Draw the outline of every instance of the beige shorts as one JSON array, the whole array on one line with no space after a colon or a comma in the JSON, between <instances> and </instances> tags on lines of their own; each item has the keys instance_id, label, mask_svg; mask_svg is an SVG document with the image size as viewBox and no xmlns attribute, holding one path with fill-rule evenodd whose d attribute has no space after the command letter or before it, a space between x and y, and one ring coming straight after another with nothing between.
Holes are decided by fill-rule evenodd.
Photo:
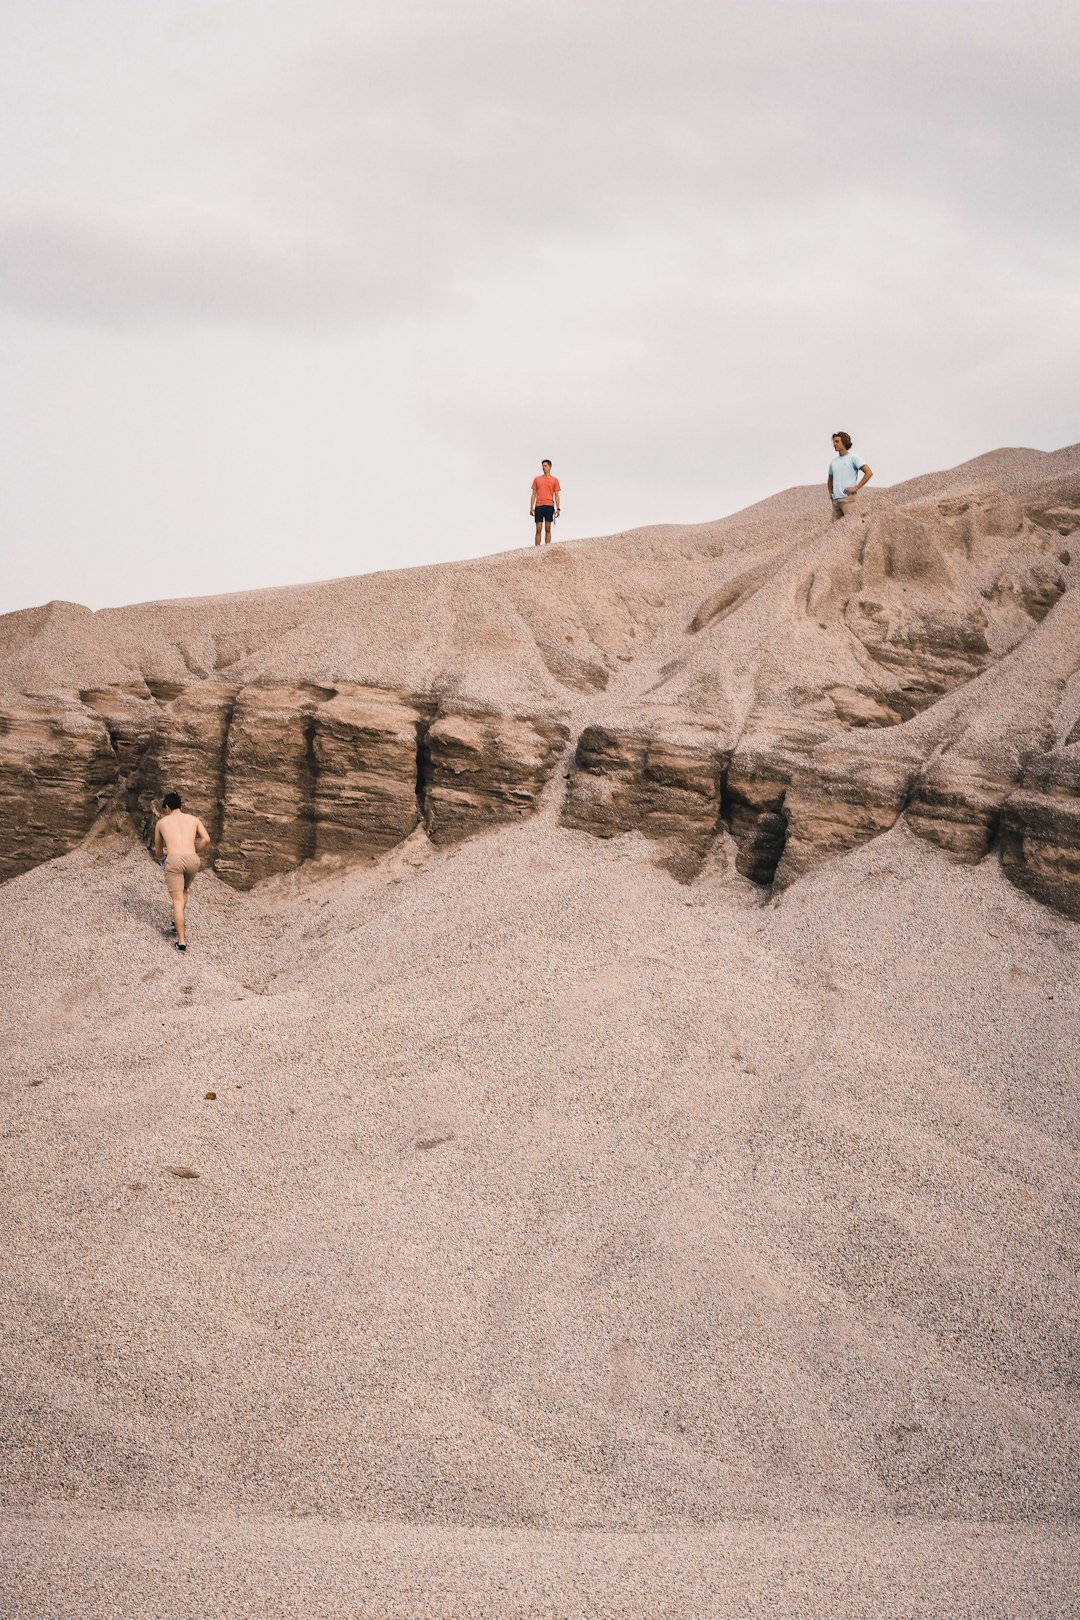
<instances>
[{"instance_id":1,"label":"beige shorts","mask_svg":"<svg viewBox=\"0 0 1080 1620\"><path fill-rule=\"evenodd\" d=\"M201 867L200 859L196 854L171 853L166 856L163 868L165 883L171 895L187 891Z\"/></svg>"}]
</instances>

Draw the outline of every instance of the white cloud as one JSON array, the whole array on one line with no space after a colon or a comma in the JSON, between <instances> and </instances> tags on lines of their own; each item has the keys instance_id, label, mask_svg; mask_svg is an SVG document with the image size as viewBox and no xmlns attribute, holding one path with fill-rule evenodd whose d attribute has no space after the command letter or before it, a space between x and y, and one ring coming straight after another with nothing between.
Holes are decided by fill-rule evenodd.
<instances>
[{"instance_id":1,"label":"white cloud","mask_svg":"<svg viewBox=\"0 0 1080 1620\"><path fill-rule=\"evenodd\" d=\"M10 48L0 72L0 312L24 393L0 424L15 454L6 518L22 543L6 588L21 602L61 593L108 601L181 588L143 539L167 487L157 533L197 546L199 591L464 554L514 543L516 502L539 454L555 454L567 484L567 532L597 532L652 520L706 517L819 473L819 440L840 422L874 441L874 464L897 479L1011 441L1055 446L1072 437L1080 204L1075 161L1080 25L1069 7L945 3L722 4L715 0L438 1L216 0L214 4L101 0L93 6L0 4ZM87 525L99 548L84 569Z\"/></svg>"}]
</instances>

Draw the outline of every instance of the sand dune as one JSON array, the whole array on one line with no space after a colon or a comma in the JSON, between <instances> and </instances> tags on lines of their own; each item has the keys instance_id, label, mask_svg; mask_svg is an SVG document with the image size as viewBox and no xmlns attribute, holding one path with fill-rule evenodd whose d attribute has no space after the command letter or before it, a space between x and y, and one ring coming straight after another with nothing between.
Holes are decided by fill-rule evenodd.
<instances>
[{"instance_id":1,"label":"sand dune","mask_svg":"<svg viewBox=\"0 0 1080 1620\"><path fill-rule=\"evenodd\" d=\"M1067 1614L1078 1442L1074 1388L1077 923L1071 917L1078 590L1066 532L1079 507L1076 453L1004 452L875 498L849 531L822 521L819 492L793 491L715 526L657 531L407 574L93 615L65 605L3 620L9 879L0 886L5 1236L2 1409L5 1615ZM219 870L198 879L186 959L169 949L161 877L136 836L166 769L214 761ZM10 806L76 801L82 816L14 820ZM278 825L259 818L276 782L295 810ZM334 821L329 783L353 810Z\"/></svg>"}]
</instances>

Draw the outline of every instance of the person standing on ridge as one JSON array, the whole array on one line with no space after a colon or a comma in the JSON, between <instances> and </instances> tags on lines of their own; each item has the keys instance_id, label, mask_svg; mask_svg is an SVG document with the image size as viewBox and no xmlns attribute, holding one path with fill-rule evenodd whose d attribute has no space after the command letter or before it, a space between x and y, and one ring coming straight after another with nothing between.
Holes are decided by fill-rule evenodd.
<instances>
[{"instance_id":1,"label":"person standing on ridge","mask_svg":"<svg viewBox=\"0 0 1080 1620\"><path fill-rule=\"evenodd\" d=\"M544 542L550 545L552 522L560 513L560 482L551 473L552 462L545 458L542 462L542 473L532 481L530 504L530 515L535 519L535 546L541 546L541 529L545 531Z\"/></svg>"},{"instance_id":2,"label":"person standing on ridge","mask_svg":"<svg viewBox=\"0 0 1080 1620\"><path fill-rule=\"evenodd\" d=\"M833 520L842 518L849 504L873 475L872 469L852 452L852 438L847 432L838 431L831 437L835 455L829 467L827 482L827 490L832 501ZM855 482L860 472L862 476Z\"/></svg>"},{"instance_id":3,"label":"person standing on ridge","mask_svg":"<svg viewBox=\"0 0 1080 1620\"><path fill-rule=\"evenodd\" d=\"M210 845L211 839L202 821L197 816L182 811L180 794L170 791L163 799L165 814L156 823L154 833L154 855L161 861L165 883L171 898L176 936L175 947L181 952L186 952L185 911L188 892L201 865L197 851Z\"/></svg>"}]
</instances>

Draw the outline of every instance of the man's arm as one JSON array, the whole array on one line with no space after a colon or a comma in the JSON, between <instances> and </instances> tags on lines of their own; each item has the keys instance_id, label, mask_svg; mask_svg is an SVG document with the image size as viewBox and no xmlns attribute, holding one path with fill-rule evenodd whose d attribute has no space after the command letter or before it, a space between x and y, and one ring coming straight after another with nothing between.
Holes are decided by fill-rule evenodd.
<instances>
[{"instance_id":1,"label":"man's arm","mask_svg":"<svg viewBox=\"0 0 1080 1620\"><path fill-rule=\"evenodd\" d=\"M536 492L536 485L534 480L531 486L530 495L530 501L529 508L530 516L534 515Z\"/></svg>"},{"instance_id":2,"label":"man's arm","mask_svg":"<svg viewBox=\"0 0 1080 1620\"><path fill-rule=\"evenodd\" d=\"M864 463L861 468L862 476L858 484L849 489L847 493L852 494L857 493L869 480L873 476L873 472L869 465Z\"/></svg>"},{"instance_id":3,"label":"man's arm","mask_svg":"<svg viewBox=\"0 0 1080 1620\"><path fill-rule=\"evenodd\" d=\"M154 854L156 859L160 859L164 851L164 846L161 831L161 824L160 820L155 823L154 838Z\"/></svg>"},{"instance_id":4,"label":"man's arm","mask_svg":"<svg viewBox=\"0 0 1080 1620\"><path fill-rule=\"evenodd\" d=\"M207 847L211 842L210 836L203 822L197 818L195 837L195 846L197 851Z\"/></svg>"},{"instance_id":5,"label":"man's arm","mask_svg":"<svg viewBox=\"0 0 1080 1620\"><path fill-rule=\"evenodd\" d=\"M555 512L556 516L561 515L561 487L556 480L553 492L554 496Z\"/></svg>"}]
</instances>

